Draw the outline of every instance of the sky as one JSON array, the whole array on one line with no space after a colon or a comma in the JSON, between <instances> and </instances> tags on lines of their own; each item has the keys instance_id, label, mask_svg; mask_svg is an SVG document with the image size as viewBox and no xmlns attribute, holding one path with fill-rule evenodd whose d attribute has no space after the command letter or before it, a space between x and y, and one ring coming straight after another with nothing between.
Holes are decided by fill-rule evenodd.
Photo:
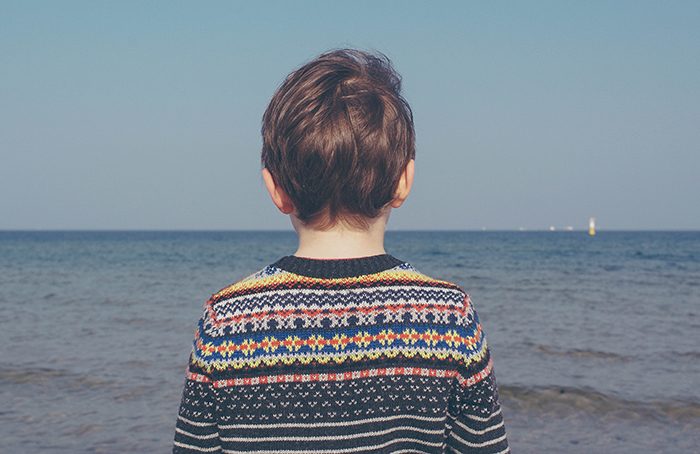
<instances>
[{"instance_id":1,"label":"sky","mask_svg":"<svg viewBox=\"0 0 700 454\"><path fill-rule=\"evenodd\" d=\"M47 229L134 230L290 230L290 221L272 205L260 175L260 121L269 100L288 73L326 50L343 47L380 51L389 57L403 78L404 95L413 109L417 135L416 180L406 204L392 212L389 230L449 230L586 229L593 215L599 230L700 230L700 2L694 1L394 1L240 1L181 2L177 1L4 1L0 2L0 230Z\"/></svg>"}]
</instances>

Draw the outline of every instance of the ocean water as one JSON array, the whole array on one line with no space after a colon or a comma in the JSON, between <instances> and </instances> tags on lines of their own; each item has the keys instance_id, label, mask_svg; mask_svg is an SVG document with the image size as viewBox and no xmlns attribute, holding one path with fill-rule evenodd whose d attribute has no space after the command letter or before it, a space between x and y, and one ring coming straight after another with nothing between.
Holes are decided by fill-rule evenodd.
<instances>
[{"instance_id":1,"label":"ocean water","mask_svg":"<svg viewBox=\"0 0 700 454\"><path fill-rule=\"evenodd\" d=\"M514 453L700 453L700 232L601 232L592 238L585 232L387 232L386 251L410 263L426 274L457 283L470 293L480 316L494 358L510 444ZM296 236L291 232L11 232L0 232L0 453L166 453L171 450L175 420L196 321L207 298L216 291L295 251Z\"/></svg>"}]
</instances>

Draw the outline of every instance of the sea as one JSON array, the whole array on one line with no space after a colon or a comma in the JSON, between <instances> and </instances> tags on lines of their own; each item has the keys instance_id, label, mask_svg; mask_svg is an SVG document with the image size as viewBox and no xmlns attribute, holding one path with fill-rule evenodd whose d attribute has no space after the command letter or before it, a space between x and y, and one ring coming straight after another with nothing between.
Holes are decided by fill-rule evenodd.
<instances>
[{"instance_id":1,"label":"sea","mask_svg":"<svg viewBox=\"0 0 700 454\"><path fill-rule=\"evenodd\" d=\"M386 251L428 275L457 283L472 296L494 359L508 437L513 453L700 453L700 232L600 231L593 237L584 231L498 232L417 232L389 231L386 236ZM214 292L297 250L294 232L186 231L0 231L0 453L170 453L175 423L196 323L206 300Z\"/></svg>"}]
</instances>

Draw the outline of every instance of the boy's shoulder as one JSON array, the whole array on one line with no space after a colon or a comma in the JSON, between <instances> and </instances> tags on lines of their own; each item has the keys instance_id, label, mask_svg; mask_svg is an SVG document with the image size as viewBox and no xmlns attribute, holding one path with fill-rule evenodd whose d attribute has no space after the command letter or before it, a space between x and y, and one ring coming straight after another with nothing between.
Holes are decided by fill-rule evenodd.
<instances>
[{"instance_id":1,"label":"boy's shoulder","mask_svg":"<svg viewBox=\"0 0 700 454\"><path fill-rule=\"evenodd\" d=\"M380 291L397 292L405 295L419 293L434 293L433 297L450 304L461 304L470 299L469 295L456 284L443 280L433 278L420 272L409 263L402 262L388 269L372 273L355 276L331 277L314 277L284 269L276 262L245 278L220 290L211 297L207 304L216 304L223 301L239 299L258 298L264 295L274 299L274 295L288 294L303 295L317 294L321 292L342 292L365 291L376 292Z\"/></svg>"}]
</instances>

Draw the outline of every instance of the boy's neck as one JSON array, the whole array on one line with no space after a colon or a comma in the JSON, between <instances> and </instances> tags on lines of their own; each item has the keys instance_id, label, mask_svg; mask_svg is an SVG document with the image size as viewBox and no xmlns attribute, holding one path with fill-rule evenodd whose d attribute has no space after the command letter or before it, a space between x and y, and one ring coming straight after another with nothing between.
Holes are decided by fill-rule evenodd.
<instances>
[{"instance_id":1,"label":"boy's neck","mask_svg":"<svg viewBox=\"0 0 700 454\"><path fill-rule=\"evenodd\" d=\"M294 255L300 257L319 259L343 259L365 257L385 254L384 245L384 235L389 215L389 209L386 213L375 219L369 220L369 228L365 230L359 230L351 228L341 223L337 224L332 228L327 230L319 230L303 225L295 216L291 216L293 225L299 236L299 246Z\"/></svg>"}]
</instances>

